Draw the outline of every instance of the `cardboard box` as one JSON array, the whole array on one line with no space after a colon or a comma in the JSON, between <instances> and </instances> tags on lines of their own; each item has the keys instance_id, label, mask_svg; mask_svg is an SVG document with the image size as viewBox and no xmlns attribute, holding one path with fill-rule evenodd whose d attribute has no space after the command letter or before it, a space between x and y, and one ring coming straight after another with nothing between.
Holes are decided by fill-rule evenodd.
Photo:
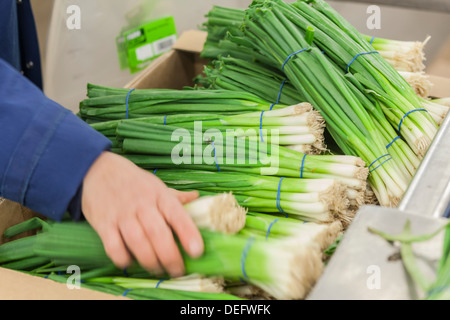
<instances>
[{"instance_id":1,"label":"cardboard box","mask_svg":"<svg viewBox=\"0 0 450 320\"><path fill-rule=\"evenodd\" d=\"M157 88L164 89L181 89L185 86L193 86L193 78L202 72L204 66L208 61L200 57L200 53L206 40L207 34L201 31L189 31L182 34L171 51L158 58L148 67L143 71L132 81L126 85L126 88L133 89Z\"/></svg>"},{"instance_id":2,"label":"cardboard box","mask_svg":"<svg viewBox=\"0 0 450 320\"><path fill-rule=\"evenodd\" d=\"M427 68L427 69L430 74L436 75L442 77L450 77L450 35L447 40L448 41L445 41L442 47L435 58L434 58L432 62Z\"/></svg>"},{"instance_id":3,"label":"cardboard box","mask_svg":"<svg viewBox=\"0 0 450 320\"><path fill-rule=\"evenodd\" d=\"M70 289L64 284L59 283L41 278L2 268L0 268L0 300L107 300L128 299L114 296L86 289ZM0 198L0 245L19 238L34 235L32 231L21 234L11 239L3 239L3 232L10 227L25 221L34 217L45 218L27 208L24 207L17 203Z\"/></svg>"},{"instance_id":4,"label":"cardboard box","mask_svg":"<svg viewBox=\"0 0 450 320\"><path fill-rule=\"evenodd\" d=\"M183 34L171 51L158 58L132 81L124 87L131 89L158 88L180 89L184 86L193 86L193 78L200 74L208 61L199 57L207 36L205 32L193 30ZM83 289L79 290L69 290L66 285L0 268L0 300L35 300L76 300L81 299L90 300L128 299ZM0 230L1 234L9 227L38 215L27 209L15 203L0 199ZM450 97L450 79L437 76L430 76L430 80L434 83L432 95L436 97ZM30 235L30 233L20 235L21 237ZM0 238L0 245L5 240Z\"/></svg>"}]
</instances>

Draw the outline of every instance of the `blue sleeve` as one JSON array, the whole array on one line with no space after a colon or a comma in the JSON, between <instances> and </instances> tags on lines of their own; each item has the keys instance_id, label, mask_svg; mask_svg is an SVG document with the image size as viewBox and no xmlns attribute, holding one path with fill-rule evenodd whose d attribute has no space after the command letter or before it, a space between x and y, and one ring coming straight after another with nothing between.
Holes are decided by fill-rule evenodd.
<instances>
[{"instance_id":1,"label":"blue sleeve","mask_svg":"<svg viewBox=\"0 0 450 320\"><path fill-rule=\"evenodd\" d=\"M90 167L102 152L108 150L112 144L108 139L93 129L71 112L45 96L42 91L0 58L0 197L17 202L28 208L49 218L60 221L66 212L70 213L73 218L79 218L81 213L81 199L82 181Z\"/></svg>"}]
</instances>

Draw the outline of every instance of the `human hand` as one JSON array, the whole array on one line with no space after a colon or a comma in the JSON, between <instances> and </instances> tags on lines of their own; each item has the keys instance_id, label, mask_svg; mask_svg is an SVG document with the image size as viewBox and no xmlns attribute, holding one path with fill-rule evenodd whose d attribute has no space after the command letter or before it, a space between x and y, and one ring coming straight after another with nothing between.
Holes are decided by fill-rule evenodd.
<instances>
[{"instance_id":1,"label":"human hand","mask_svg":"<svg viewBox=\"0 0 450 320\"><path fill-rule=\"evenodd\" d=\"M201 235L188 213L184 210L183 205L194 200L198 197L198 192L181 192L168 188L162 181L152 174L138 167L124 157L108 152L104 152L91 167L84 179L82 197L82 209L86 219L96 231L102 240L106 253L118 268L127 268L134 257L142 267L155 274L163 274L165 270L173 277L182 276L185 272L183 259L175 240L174 231L186 253L195 258L203 254L204 246Z\"/></svg>"}]
</instances>

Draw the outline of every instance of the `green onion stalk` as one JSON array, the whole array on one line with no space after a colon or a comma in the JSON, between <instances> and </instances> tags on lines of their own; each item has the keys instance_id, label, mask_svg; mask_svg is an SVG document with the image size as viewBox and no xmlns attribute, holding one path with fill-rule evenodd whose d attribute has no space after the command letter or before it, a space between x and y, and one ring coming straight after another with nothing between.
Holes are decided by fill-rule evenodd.
<instances>
[{"instance_id":1,"label":"green onion stalk","mask_svg":"<svg viewBox=\"0 0 450 320\"><path fill-rule=\"evenodd\" d=\"M429 78L425 73L421 72L400 72L399 73L412 87L416 93L420 100L424 109L426 109L436 123L440 126L447 115L449 110L448 105L445 105L445 103L441 103L438 99L430 99L432 86L433 88L433 83L429 79Z\"/></svg>"},{"instance_id":2,"label":"green onion stalk","mask_svg":"<svg viewBox=\"0 0 450 320\"><path fill-rule=\"evenodd\" d=\"M258 211L270 213L280 213L289 214L293 217L315 222L328 223L339 221L347 226L351 219L347 214L349 203L347 189L335 180L330 179L308 180L270 177L230 172L226 174L222 173L194 170L196 171L176 170L157 170L155 174L170 187L179 190L197 190L202 196L211 195L228 191L232 192L240 206L244 207L250 211Z\"/></svg>"},{"instance_id":3,"label":"green onion stalk","mask_svg":"<svg viewBox=\"0 0 450 320\"><path fill-rule=\"evenodd\" d=\"M343 151L347 154L361 157L367 164L371 164L372 174L368 177L381 205L388 206L394 206L398 204L404 193L409 183L402 175L397 165L392 161L388 161L381 164L388 153L380 133L375 126L373 119L354 93L350 87L349 82L330 60L320 50L312 45L315 33L310 30L305 34L283 14L285 9L290 10L290 6L279 1L264 1L263 3L255 2L247 12L247 17L245 21L245 34L267 55L272 57L284 70L290 81L307 97L307 101L320 111L326 122L328 130ZM290 55L300 50L305 49L287 60Z\"/></svg>"},{"instance_id":4,"label":"green onion stalk","mask_svg":"<svg viewBox=\"0 0 450 320\"><path fill-rule=\"evenodd\" d=\"M381 56L397 70L407 72L421 72L425 70L424 62L425 58L424 48L429 41L431 37L427 37L424 42L416 41L406 41L394 40L363 35L364 38L371 44L373 48L379 52Z\"/></svg>"},{"instance_id":5,"label":"green onion stalk","mask_svg":"<svg viewBox=\"0 0 450 320\"><path fill-rule=\"evenodd\" d=\"M271 101L274 103L286 105L294 105L306 100L287 80L285 75L278 70L258 63L235 58L228 55L228 57L219 57L208 66L206 66L203 74L195 78L196 83L210 89L218 89L239 91L245 90L254 94L267 101Z\"/></svg>"},{"instance_id":6,"label":"green onion stalk","mask_svg":"<svg viewBox=\"0 0 450 320\"><path fill-rule=\"evenodd\" d=\"M159 90L150 90L151 94L147 94L148 90L131 93L141 103L149 104L139 111L135 110L131 96L128 97L128 119L151 123L168 124L192 127L201 120L204 129L207 130L211 127L226 129L237 126L244 130L246 135L249 132L252 140L261 140L261 134L269 133L276 129L279 136L278 143L289 147L295 150L310 151L317 154L326 150L323 134L324 130L324 122L320 114L307 103L301 103L291 106L276 104L271 105L252 95L253 102L245 102L235 98L241 94L245 96L249 94L242 91L238 92L207 90L210 94L209 99L197 99L206 95L204 90L173 90L174 98L179 95L181 99L168 104L158 99ZM109 94L101 97L96 93L100 87L96 86L87 94L92 97L81 102L80 116L97 130L109 138L115 134L115 130L118 122L126 118L126 103L128 92L125 96L126 90L111 88L101 88ZM184 100L185 94L181 91L189 92L190 97ZM116 90L123 94L115 94ZM116 103L121 105L112 107Z\"/></svg>"},{"instance_id":7,"label":"green onion stalk","mask_svg":"<svg viewBox=\"0 0 450 320\"><path fill-rule=\"evenodd\" d=\"M427 99L431 96L431 89L433 85L430 80L428 76L423 72L413 72L399 71L399 73L412 87L417 95L418 96L422 98Z\"/></svg>"},{"instance_id":8,"label":"green onion stalk","mask_svg":"<svg viewBox=\"0 0 450 320\"><path fill-rule=\"evenodd\" d=\"M240 231L245 225L246 212L245 208L241 207L231 193L227 192L223 192L212 196L205 196L184 205L184 207L193 220L197 227L228 234L234 234Z\"/></svg>"},{"instance_id":9,"label":"green onion stalk","mask_svg":"<svg viewBox=\"0 0 450 320\"><path fill-rule=\"evenodd\" d=\"M308 28L314 28L314 43L321 50L344 72L353 74L375 98L381 102L383 111L393 126L398 128L402 124L402 135L419 157L423 157L437 132L438 126L431 116L426 112L412 112L423 109L421 102L411 87L401 75L378 53L373 52L373 48L358 31L323 0L314 0L310 6L302 0L289 5L281 1L270 1L284 17L302 31L307 32Z\"/></svg>"},{"instance_id":10,"label":"green onion stalk","mask_svg":"<svg viewBox=\"0 0 450 320\"><path fill-rule=\"evenodd\" d=\"M251 174L265 176L308 179L332 179L353 190L349 194L351 198L361 203L366 187L367 179L369 172L364 163L360 158L353 156L325 155L307 155L281 146L246 140L242 138L216 139L222 135L212 136L203 136L197 132L184 128L175 138L173 137L176 127L140 123L120 122L117 129L119 148L115 151L145 170L181 169L228 172L237 172L243 174Z\"/></svg>"},{"instance_id":11,"label":"green onion stalk","mask_svg":"<svg viewBox=\"0 0 450 320\"><path fill-rule=\"evenodd\" d=\"M377 235L390 242L398 242L400 245L400 251L403 263L407 272L423 293L423 299L428 300L450 300L450 223L447 223L433 233L427 234L413 234L411 231L411 223L408 219L401 234L388 234L380 230L369 228L369 232ZM415 243L428 241L436 237L445 229L442 254L437 266L437 272L435 280L431 280L425 276L417 262L417 258L414 252L412 245Z\"/></svg>"},{"instance_id":12,"label":"green onion stalk","mask_svg":"<svg viewBox=\"0 0 450 320\"><path fill-rule=\"evenodd\" d=\"M419 73L424 71L425 67L424 63L425 59L425 54L424 49L431 38L429 35L423 42L419 41L404 41L375 37L366 35L361 36L387 61L398 71L414 73ZM239 27L245 16L245 10L243 9L214 6L212 10L205 16L207 18L206 22L202 25L201 30L208 32L207 42L204 44L207 52L209 46L213 47L226 38L228 33L237 36L243 36ZM215 55L206 55L213 60L223 53Z\"/></svg>"},{"instance_id":13,"label":"green onion stalk","mask_svg":"<svg viewBox=\"0 0 450 320\"><path fill-rule=\"evenodd\" d=\"M266 239L273 238L283 239L290 238L295 241L299 241L300 243L311 242L318 245L322 253L331 245L335 242L338 237L342 234L343 228L342 224L337 221L333 223L323 224L314 223L291 218L278 214L268 214L262 213L250 212L247 214L245 227L240 232L240 234L252 235L262 237Z\"/></svg>"},{"instance_id":14,"label":"green onion stalk","mask_svg":"<svg viewBox=\"0 0 450 320\"><path fill-rule=\"evenodd\" d=\"M212 10L206 15L207 21L199 28L207 32L207 39L202 50L201 55L202 58L214 60L220 56L231 56L248 61L260 61L264 64L270 63L270 59L269 59L252 48L251 44L240 38L243 34L240 28L242 22L245 15L245 11L241 9L229 8L218 6L214 6Z\"/></svg>"},{"instance_id":15,"label":"green onion stalk","mask_svg":"<svg viewBox=\"0 0 450 320\"><path fill-rule=\"evenodd\" d=\"M437 99L431 99L432 102L440 104L445 106L450 107L450 98L439 98Z\"/></svg>"},{"instance_id":16,"label":"green onion stalk","mask_svg":"<svg viewBox=\"0 0 450 320\"><path fill-rule=\"evenodd\" d=\"M240 235L230 235L200 229L205 245L204 253L200 258L194 259L187 255L180 246L185 265L186 275L197 274L209 277L222 277L227 281L244 281L260 288L275 298L284 300L293 299L303 299L317 280L323 269L321 254L317 247L309 244L290 243L275 239L264 240ZM0 255L2 264L32 257L46 258L55 267L66 268L72 265L77 265L81 271L81 280L85 281L90 278L94 277L107 277L124 276L124 270L117 269L106 254L100 238L93 228L87 222L73 222L47 223L43 222L44 227L37 235L27 238L29 245L24 251L24 243L19 240L10 242L0 247ZM145 273L147 278L155 278L136 263L125 270L130 278L141 278ZM15 246L23 250L23 254L16 253ZM36 268L43 267L39 263ZM108 271L98 272L99 269Z\"/></svg>"},{"instance_id":17,"label":"green onion stalk","mask_svg":"<svg viewBox=\"0 0 450 320\"><path fill-rule=\"evenodd\" d=\"M320 114L307 103L302 103L297 105L261 112L253 112L230 116L222 116L218 114L201 115L197 114L159 115L136 119L120 120L115 120L91 124L92 127L106 136L117 146L116 134L120 123L122 128L127 124L141 126L147 124L165 124L166 126L177 127L174 131L181 128L200 130L205 134L215 130L220 130L224 138L231 137L245 137L249 140L256 142L260 141L277 144L294 150L307 151L311 154L323 153L326 149L324 141L324 132L325 126L324 121Z\"/></svg>"},{"instance_id":18,"label":"green onion stalk","mask_svg":"<svg viewBox=\"0 0 450 320\"><path fill-rule=\"evenodd\" d=\"M445 103L441 103L435 100L435 101L428 99L421 98L422 105L424 109L426 109L436 122L439 125L441 125L446 117L449 111L449 107Z\"/></svg>"},{"instance_id":19,"label":"green onion stalk","mask_svg":"<svg viewBox=\"0 0 450 320\"><path fill-rule=\"evenodd\" d=\"M105 281L94 282L89 279L89 281L84 281L80 283L80 287L116 296L123 297L134 300L151 300L160 301L169 300L171 301L182 300L245 300L229 293L220 293L202 292L173 289L157 288L139 288L133 289L112 283L108 283ZM44 276L49 280L65 284L69 281L68 276L54 273L51 273ZM126 278L132 281L147 281L147 279L134 279Z\"/></svg>"},{"instance_id":20,"label":"green onion stalk","mask_svg":"<svg viewBox=\"0 0 450 320\"><path fill-rule=\"evenodd\" d=\"M244 10L214 5L213 7L205 16L207 20L201 27L200 29L208 32L207 43L217 43L225 37L228 32L232 32L236 34L240 34L240 26L245 14Z\"/></svg>"},{"instance_id":21,"label":"green onion stalk","mask_svg":"<svg viewBox=\"0 0 450 320\"><path fill-rule=\"evenodd\" d=\"M223 293L225 293L224 286L225 288L225 280L221 277L206 277L202 275L194 274L189 275L176 278L166 279L131 278L125 277L107 277L91 278L85 281L87 283L100 284L98 283L114 284L129 289L159 289L157 288L172 290L177 290L191 292Z\"/></svg>"},{"instance_id":22,"label":"green onion stalk","mask_svg":"<svg viewBox=\"0 0 450 320\"><path fill-rule=\"evenodd\" d=\"M139 89L132 91L128 89L110 87L88 84L87 99L80 102L80 109L78 114L81 118L89 123L101 122L110 120L133 119L157 115L161 117L161 123L163 123L164 116L184 114L220 114L231 115L251 112L254 111L267 111L271 109L271 104L252 94L243 91L239 92L233 92L226 90L204 90L189 88L183 90L161 89ZM275 106L276 109L281 108L286 106Z\"/></svg>"}]
</instances>

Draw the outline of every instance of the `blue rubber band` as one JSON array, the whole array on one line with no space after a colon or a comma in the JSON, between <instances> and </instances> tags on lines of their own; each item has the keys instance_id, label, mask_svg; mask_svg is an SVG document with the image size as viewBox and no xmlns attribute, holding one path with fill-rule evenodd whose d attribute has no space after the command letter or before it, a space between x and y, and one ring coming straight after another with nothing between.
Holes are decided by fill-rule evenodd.
<instances>
[{"instance_id":1,"label":"blue rubber band","mask_svg":"<svg viewBox=\"0 0 450 320\"><path fill-rule=\"evenodd\" d=\"M163 279L159 280L155 288L158 289L161 283L165 281L167 281L167 279Z\"/></svg>"},{"instance_id":2,"label":"blue rubber band","mask_svg":"<svg viewBox=\"0 0 450 320\"><path fill-rule=\"evenodd\" d=\"M263 123L263 119L264 111L262 111L260 119L260 134L261 142L264 142L263 132L262 131Z\"/></svg>"},{"instance_id":3,"label":"blue rubber band","mask_svg":"<svg viewBox=\"0 0 450 320\"><path fill-rule=\"evenodd\" d=\"M380 167L385 163L390 160L392 160L392 156L391 158L389 158L381 163L381 164L376 167L369 172L370 173L371 173Z\"/></svg>"},{"instance_id":4,"label":"blue rubber band","mask_svg":"<svg viewBox=\"0 0 450 320\"><path fill-rule=\"evenodd\" d=\"M389 149L395 142L396 141L399 139L401 139L400 135L399 137L398 135L395 139L394 137L394 140L386 146L386 149Z\"/></svg>"},{"instance_id":5,"label":"blue rubber band","mask_svg":"<svg viewBox=\"0 0 450 320\"><path fill-rule=\"evenodd\" d=\"M284 79L280 87L280 89L278 95L276 104L279 104L280 102L282 91L284 87L284 86L288 79ZM273 104L270 110L272 110L274 105Z\"/></svg>"},{"instance_id":6,"label":"blue rubber band","mask_svg":"<svg viewBox=\"0 0 450 320\"><path fill-rule=\"evenodd\" d=\"M216 166L219 172L221 171L217 160L216 150L215 148L214 141L211 141L213 147L215 160Z\"/></svg>"},{"instance_id":7,"label":"blue rubber band","mask_svg":"<svg viewBox=\"0 0 450 320\"><path fill-rule=\"evenodd\" d=\"M370 45L373 45L374 39L375 41L375 36L374 36L371 38Z\"/></svg>"},{"instance_id":8,"label":"blue rubber band","mask_svg":"<svg viewBox=\"0 0 450 320\"><path fill-rule=\"evenodd\" d=\"M279 104L280 102L282 91L284 87L284 86L288 79L284 79L280 87L277 99L277 101L271 105L270 110L271 111L273 110L274 106ZM264 112L263 110L261 114L260 125L260 130L261 142L264 142L262 131L262 125Z\"/></svg>"},{"instance_id":9,"label":"blue rubber band","mask_svg":"<svg viewBox=\"0 0 450 320\"><path fill-rule=\"evenodd\" d=\"M166 126L167 122L167 115L165 115L164 120L164 126Z\"/></svg>"},{"instance_id":10,"label":"blue rubber band","mask_svg":"<svg viewBox=\"0 0 450 320\"><path fill-rule=\"evenodd\" d=\"M284 179L284 177L283 176L280 180L277 193L276 205L279 212L285 214L287 218L287 215L285 211L282 209L281 204L281 188L282 182Z\"/></svg>"},{"instance_id":11,"label":"blue rubber band","mask_svg":"<svg viewBox=\"0 0 450 320\"><path fill-rule=\"evenodd\" d=\"M124 297L131 291L134 289L128 289L121 295Z\"/></svg>"},{"instance_id":12,"label":"blue rubber band","mask_svg":"<svg viewBox=\"0 0 450 320\"><path fill-rule=\"evenodd\" d=\"M248 277L245 268L245 263L248 255L249 249L250 251L251 246L255 240L255 238L254 237L250 237L246 245L243 250L241 258L241 268L244 279L248 280Z\"/></svg>"},{"instance_id":13,"label":"blue rubber band","mask_svg":"<svg viewBox=\"0 0 450 320\"><path fill-rule=\"evenodd\" d=\"M272 228L275 223L279 221L279 219L275 219L269 226L266 236L266 241L269 237L269 235Z\"/></svg>"},{"instance_id":14,"label":"blue rubber band","mask_svg":"<svg viewBox=\"0 0 450 320\"><path fill-rule=\"evenodd\" d=\"M284 68L288 61L295 55L307 50L312 49L310 48L305 48L307 49L303 49L293 53L289 55L283 64L281 68L281 70L284 70Z\"/></svg>"},{"instance_id":15,"label":"blue rubber band","mask_svg":"<svg viewBox=\"0 0 450 320\"><path fill-rule=\"evenodd\" d=\"M304 154L301 167L301 173L300 178L303 179L304 171L304 167L307 154Z\"/></svg>"},{"instance_id":16,"label":"blue rubber band","mask_svg":"<svg viewBox=\"0 0 450 320\"><path fill-rule=\"evenodd\" d=\"M391 154L386 154L378 158L369 165L368 168L371 168L376 162L385 157L391 156L389 155Z\"/></svg>"},{"instance_id":17,"label":"blue rubber band","mask_svg":"<svg viewBox=\"0 0 450 320\"><path fill-rule=\"evenodd\" d=\"M402 118L399 125L398 134L401 135L401 129L404 119L412 113L418 111L420 111L429 112L425 109L414 109L416 110L412 110L405 114Z\"/></svg>"},{"instance_id":18,"label":"blue rubber band","mask_svg":"<svg viewBox=\"0 0 450 320\"><path fill-rule=\"evenodd\" d=\"M134 91L136 90L134 89L132 89L128 92L126 100L126 119L129 119L129 102L130 94Z\"/></svg>"},{"instance_id":19,"label":"blue rubber band","mask_svg":"<svg viewBox=\"0 0 450 320\"><path fill-rule=\"evenodd\" d=\"M124 267L123 272L125 276L125 277L129 277L128 273L127 272L126 267L125 269Z\"/></svg>"},{"instance_id":20,"label":"blue rubber band","mask_svg":"<svg viewBox=\"0 0 450 320\"><path fill-rule=\"evenodd\" d=\"M366 52L360 53L354 57L348 65L346 69L347 74L349 71L349 69L351 65L358 57L362 55L369 54L378 53L378 51L369 51L371 52Z\"/></svg>"},{"instance_id":21,"label":"blue rubber band","mask_svg":"<svg viewBox=\"0 0 450 320\"><path fill-rule=\"evenodd\" d=\"M370 170L370 174L371 173L377 169L381 166L386 162L392 159L391 155L389 154L385 154L387 155L384 155L380 157L370 164L368 168L370 169L376 162L383 158L388 157L390 157L375 168L371 170Z\"/></svg>"},{"instance_id":22,"label":"blue rubber band","mask_svg":"<svg viewBox=\"0 0 450 320\"><path fill-rule=\"evenodd\" d=\"M155 176L156 174L156 173L158 170L159 169L155 169L153 173Z\"/></svg>"}]
</instances>

